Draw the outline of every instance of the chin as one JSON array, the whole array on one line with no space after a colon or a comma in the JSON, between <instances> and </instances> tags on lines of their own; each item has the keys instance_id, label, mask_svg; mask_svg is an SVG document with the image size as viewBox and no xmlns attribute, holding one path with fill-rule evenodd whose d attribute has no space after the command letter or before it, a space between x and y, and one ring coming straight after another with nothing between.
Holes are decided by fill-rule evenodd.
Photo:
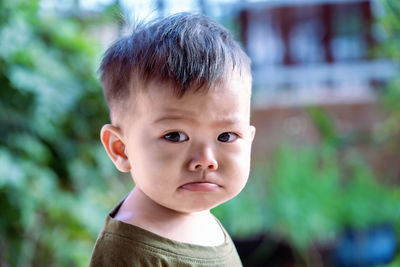
<instances>
[{"instance_id":1,"label":"chin","mask_svg":"<svg viewBox=\"0 0 400 267\"><path fill-rule=\"evenodd\" d=\"M202 203L204 204L197 203L188 207L181 207L175 210L182 213L192 213L206 211L210 210L220 205L229 200L230 199L225 199L227 200L212 202L214 203Z\"/></svg>"}]
</instances>

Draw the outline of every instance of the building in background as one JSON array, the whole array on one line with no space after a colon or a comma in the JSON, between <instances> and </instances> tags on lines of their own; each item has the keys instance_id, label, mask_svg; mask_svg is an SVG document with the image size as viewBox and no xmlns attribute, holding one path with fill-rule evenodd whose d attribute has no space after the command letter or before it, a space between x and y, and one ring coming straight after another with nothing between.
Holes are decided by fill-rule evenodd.
<instances>
[{"instance_id":1,"label":"building in background","mask_svg":"<svg viewBox=\"0 0 400 267\"><path fill-rule=\"evenodd\" d=\"M351 103L368 102L375 100L374 87L383 83L395 74L396 69L390 61L372 56L373 47L382 38L382 32L374 23L374 18L379 12L380 7L376 1L360 0L270 0L241 2L237 7L241 30L241 36L245 47L253 62L253 66L255 97L255 105L262 108L273 106L300 106L312 104L337 103Z\"/></svg>"}]
</instances>

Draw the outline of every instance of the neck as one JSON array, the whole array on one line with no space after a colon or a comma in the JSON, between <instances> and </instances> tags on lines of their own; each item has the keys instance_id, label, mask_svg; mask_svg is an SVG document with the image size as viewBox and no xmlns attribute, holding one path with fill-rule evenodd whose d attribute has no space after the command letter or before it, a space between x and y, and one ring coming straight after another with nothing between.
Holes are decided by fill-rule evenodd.
<instances>
[{"instance_id":1,"label":"neck","mask_svg":"<svg viewBox=\"0 0 400 267\"><path fill-rule=\"evenodd\" d=\"M218 245L224 242L224 235L219 225L211 214L209 210L187 213L176 211L165 207L155 202L142 192L139 188L135 187L128 196L121 207L115 219L140 227L162 236L178 241L203 245Z\"/></svg>"}]
</instances>

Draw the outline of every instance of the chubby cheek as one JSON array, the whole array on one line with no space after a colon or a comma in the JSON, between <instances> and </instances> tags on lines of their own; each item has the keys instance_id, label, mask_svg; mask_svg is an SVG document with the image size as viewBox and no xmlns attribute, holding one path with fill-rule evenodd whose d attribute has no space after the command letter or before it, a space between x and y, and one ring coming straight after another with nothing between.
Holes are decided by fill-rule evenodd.
<instances>
[{"instance_id":1,"label":"chubby cheek","mask_svg":"<svg viewBox=\"0 0 400 267\"><path fill-rule=\"evenodd\" d=\"M184 161L184 156L185 154L182 148L178 146L182 145L174 145L168 144L165 142L161 141L156 143L146 147L146 148L153 159L154 165L152 166L157 166L169 173L175 173L181 170L182 166L182 162Z\"/></svg>"},{"instance_id":2,"label":"chubby cheek","mask_svg":"<svg viewBox=\"0 0 400 267\"><path fill-rule=\"evenodd\" d=\"M249 175L249 164L246 163L248 162L244 162L242 158L242 161L237 161L237 163L236 168L232 168L231 174L229 176L229 183L232 193L236 195L237 194L243 189L247 182Z\"/></svg>"},{"instance_id":3,"label":"chubby cheek","mask_svg":"<svg viewBox=\"0 0 400 267\"><path fill-rule=\"evenodd\" d=\"M181 153L177 153L170 149L166 149L163 145L156 142L151 143L142 143L140 149L139 149L141 153L136 154L133 160L133 168L134 179L137 180L136 184L151 185L153 189L160 188L165 189L169 185L173 185L173 181L169 181L171 177L177 177L177 174L182 167L179 163L179 158Z\"/></svg>"},{"instance_id":4,"label":"chubby cheek","mask_svg":"<svg viewBox=\"0 0 400 267\"><path fill-rule=\"evenodd\" d=\"M224 176L226 176L226 187L230 194L231 195L237 195L245 186L249 176L250 164L250 149L247 145L243 144L235 153L231 153L226 159L226 161L223 165L223 169L225 173Z\"/></svg>"}]
</instances>

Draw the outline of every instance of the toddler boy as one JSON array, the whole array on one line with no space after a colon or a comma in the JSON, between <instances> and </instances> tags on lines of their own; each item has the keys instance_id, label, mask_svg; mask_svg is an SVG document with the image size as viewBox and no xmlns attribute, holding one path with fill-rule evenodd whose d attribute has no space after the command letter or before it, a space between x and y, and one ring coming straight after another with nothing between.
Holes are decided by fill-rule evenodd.
<instances>
[{"instance_id":1,"label":"toddler boy","mask_svg":"<svg viewBox=\"0 0 400 267\"><path fill-rule=\"evenodd\" d=\"M101 140L109 156L117 168L123 172L130 172L136 186L128 195L109 215L95 245L90 264L96 266L242 266L231 238L215 217L210 213L211 209L237 195L246 184L249 173L251 144L256 130L250 124L250 106L251 84L250 60L225 28L203 15L180 13L165 18L156 20L135 30L132 35L122 38L111 46L105 54L100 68L102 85L110 112L111 124L104 125L101 131Z\"/></svg>"}]
</instances>

